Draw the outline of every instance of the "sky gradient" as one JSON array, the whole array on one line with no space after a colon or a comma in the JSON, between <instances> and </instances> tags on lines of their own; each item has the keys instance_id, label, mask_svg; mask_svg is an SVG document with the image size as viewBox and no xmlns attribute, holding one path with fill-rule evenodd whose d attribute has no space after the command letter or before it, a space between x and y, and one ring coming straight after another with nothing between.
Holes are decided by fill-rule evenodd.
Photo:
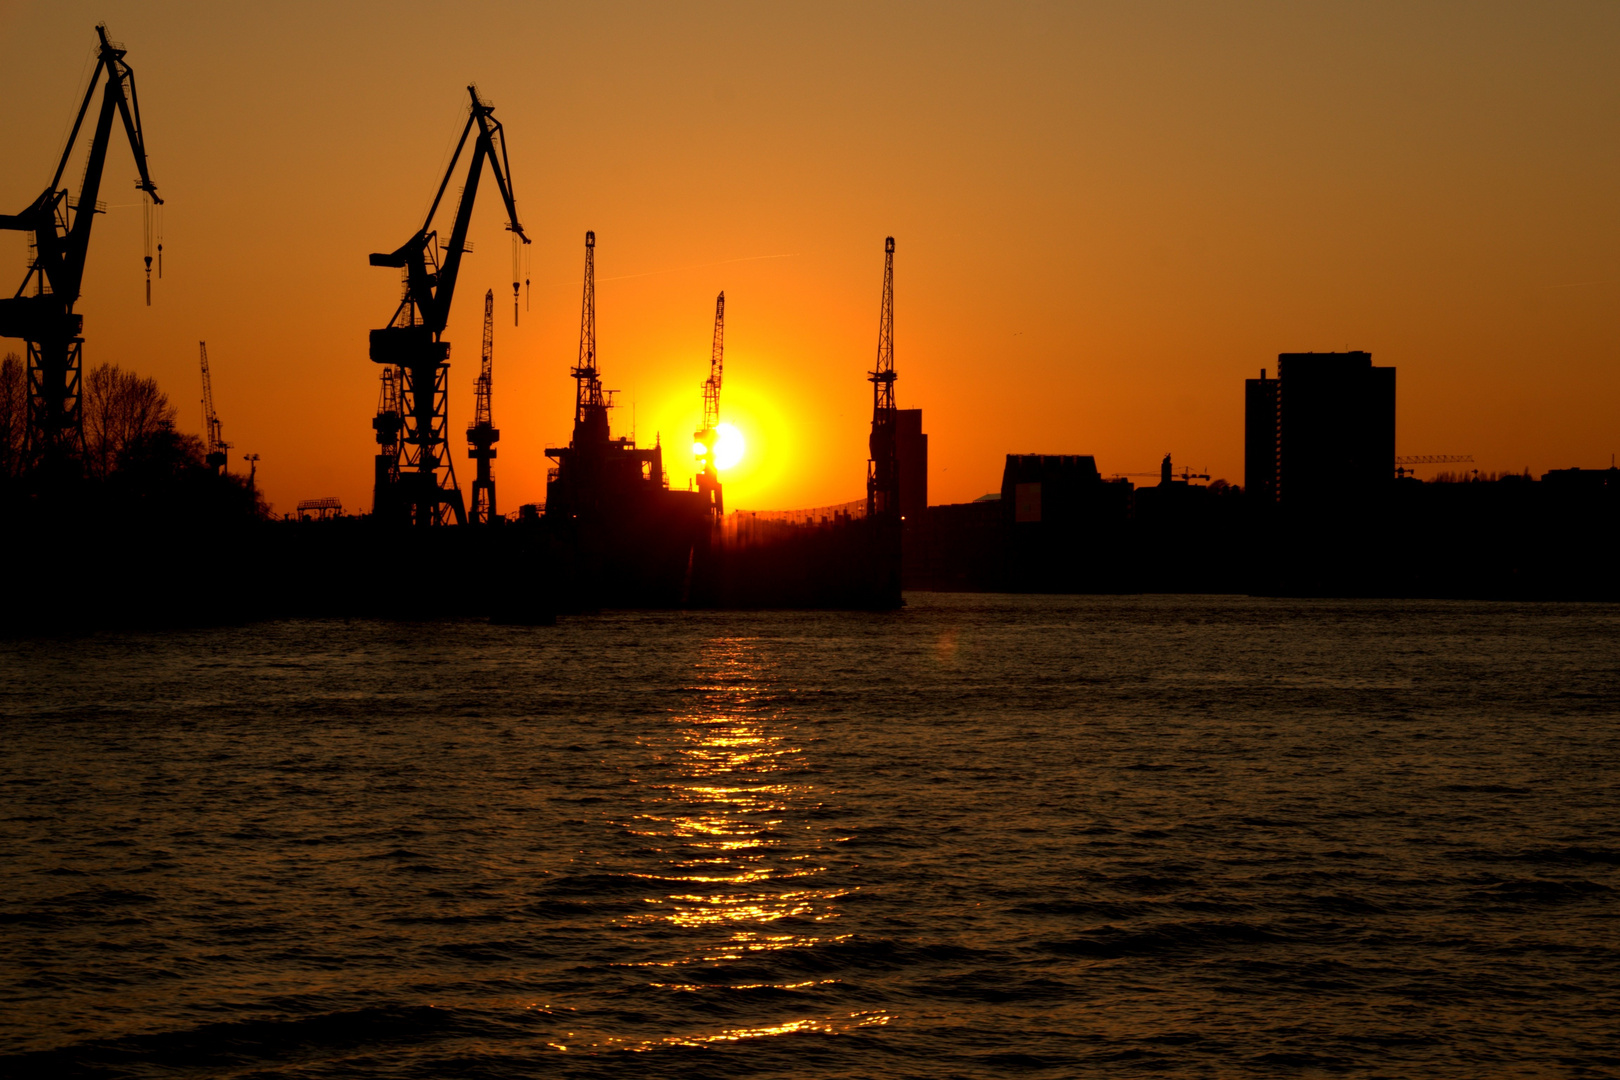
<instances>
[{"instance_id":1,"label":"sky gradient","mask_svg":"<svg viewBox=\"0 0 1620 1080\"><path fill-rule=\"evenodd\" d=\"M367 253L397 248L419 224L465 118L465 84L475 81L507 130L516 198L532 244L532 308L511 327L509 242L492 185L481 194L451 324L451 443L464 490L473 474L460 439L470 414L484 289L496 290L495 412L501 509L544 498L545 448L568 440L585 229L597 231L597 324L605 386L618 390L615 429L665 440L672 486L686 487L716 292L727 292L727 370L721 412L750 438L750 456L727 483L728 506L774 510L857 499L863 487L884 236L896 236L896 361L900 407L922 407L931 441L931 502L964 501L998 488L1006 452L1093 453L1105 474L1154 471L1161 457L1242 482L1242 381L1286 351L1364 349L1398 369L1398 454L1473 454L1481 470L1607 466L1620 440L1620 6L1609 4L590 5L0 3L0 206L20 211L47 183L91 67L95 22L104 18L136 71L154 179L165 199L165 276L144 308L140 216L127 146L113 146L82 299L88 364L113 361L159 378L189 431L199 430L197 340L206 339L233 469L252 451L276 508L328 494L369 509L377 372L365 344L398 303L398 272L367 266ZM2 233L0 264L23 278L23 235Z\"/></svg>"}]
</instances>

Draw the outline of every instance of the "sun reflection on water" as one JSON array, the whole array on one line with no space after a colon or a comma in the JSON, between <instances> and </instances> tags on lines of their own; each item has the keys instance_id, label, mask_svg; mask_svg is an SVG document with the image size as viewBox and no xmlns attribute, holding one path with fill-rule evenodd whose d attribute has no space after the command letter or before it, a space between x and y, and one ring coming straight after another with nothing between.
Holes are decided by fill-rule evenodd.
<instances>
[{"instance_id":1,"label":"sun reflection on water","mask_svg":"<svg viewBox=\"0 0 1620 1080\"><path fill-rule=\"evenodd\" d=\"M640 738L641 764L633 778L641 793L632 819L614 823L642 842L641 852L654 860L632 873L656 889L640 897L645 910L620 915L616 924L667 955L627 961L614 966L694 972L688 981L648 980L645 988L681 998L771 990L807 995L834 989L837 979L807 978L802 966L786 965L781 981L761 981L762 965L798 952L838 945L848 936L830 933L852 888L815 882L829 871L827 845L836 838L815 816L823 804L782 692L772 685L770 664L758 642L748 639L718 639L707 644L683 704L664 725ZM640 1050L663 1046L694 1046L807 1032L836 1033L889 1022L887 1013L833 1013L829 1015L788 1017L776 1022L648 1039L614 1038L598 1048ZM727 967L741 964L735 982L726 979ZM793 1008L791 998L771 1006Z\"/></svg>"}]
</instances>

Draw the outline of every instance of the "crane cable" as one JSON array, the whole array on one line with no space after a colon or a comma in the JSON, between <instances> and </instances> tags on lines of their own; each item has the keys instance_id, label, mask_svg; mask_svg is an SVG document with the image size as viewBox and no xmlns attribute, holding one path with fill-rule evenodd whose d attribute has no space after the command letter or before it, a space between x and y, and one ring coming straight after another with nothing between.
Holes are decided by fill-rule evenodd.
<instances>
[{"instance_id":1,"label":"crane cable","mask_svg":"<svg viewBox=\"0 0 1620 1080\"><path fill-rule=\"evenodd\" d=\"M144 259L146 274L146 306L151 306L152 301L151 282L155 248L158 278L162 279L163 228L162 224L163 208L161 204L154 204L150 192L142 192Z\"/></svg>"},{"instance_id":2,"label":"crane cable","mask_svg":"<svg viewBox=\"0 0 1620 1080\"><path fill-rule=\"evenodd\" d=\"M143 192L142 200L143 222L144 257L146 276L146 306L151 306L151 275L153 260L153 205L149 193Z\"/></svg>"},{"instance_id":3,"label":"crane cable","mask_svg":"<svg viewBox=\"0 0 1620 1080\"><path fill-rule=\"evenodd\" d=\"M528 246L514 229L512 237L513 252L512 269L512 282L514 301L514 326L518 326L520 283L523 290L523 310L529 310L530 288L531 253Z\"/></svg>"}]
</instances>

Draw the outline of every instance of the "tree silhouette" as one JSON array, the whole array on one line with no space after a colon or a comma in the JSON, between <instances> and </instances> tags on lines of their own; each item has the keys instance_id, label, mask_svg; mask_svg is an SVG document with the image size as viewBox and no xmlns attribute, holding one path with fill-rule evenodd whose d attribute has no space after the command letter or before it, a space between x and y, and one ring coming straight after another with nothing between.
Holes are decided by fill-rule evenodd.
<instances>
[{"instance_id":1,"label":"tree silhouette","mask_svg":"<svg viewBox=\"0 0 1620 1080\"><path fill-rule=\"evenodd\" d=\"M177 411L154 380L120 368L114 364L103 364L85 374L84 418L87 474L97 480L106 480L119 468L121 456L134 445L148 442L162 433L173 431Z\"/></svg>"}]
</instances>

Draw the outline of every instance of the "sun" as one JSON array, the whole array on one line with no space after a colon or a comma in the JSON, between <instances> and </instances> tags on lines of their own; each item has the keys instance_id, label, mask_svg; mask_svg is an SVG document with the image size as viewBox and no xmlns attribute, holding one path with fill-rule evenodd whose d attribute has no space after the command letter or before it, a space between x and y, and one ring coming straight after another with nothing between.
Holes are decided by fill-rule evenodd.
<instances>
[{"instance_id":1,"label":"sun","mask_svg":"<svg viewBox=\"0 0 1620 1080\"><path fill-rule=\"evenodd\" d=\"M714 452L714 463L717 470L730 470L742 460L745 450L744 437L736 427L728 423L721 423L716 428L716 438Z\"/></svg>"}]
</instances>

